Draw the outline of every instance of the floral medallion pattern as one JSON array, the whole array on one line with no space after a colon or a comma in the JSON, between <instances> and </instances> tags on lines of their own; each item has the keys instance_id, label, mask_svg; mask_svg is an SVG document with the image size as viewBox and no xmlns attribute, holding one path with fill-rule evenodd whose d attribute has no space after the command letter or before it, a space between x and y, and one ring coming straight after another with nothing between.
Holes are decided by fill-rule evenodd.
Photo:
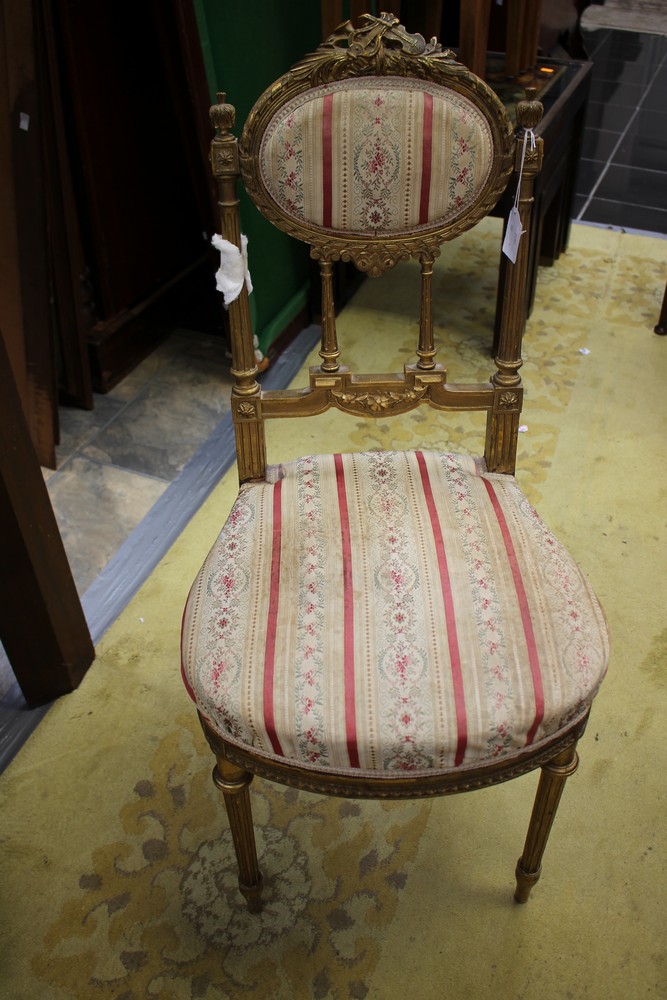
<instances>
[{"instance_id":1,"label":"floral medallion pattern","mask_svg":"<svg viewBox=\"0 0 667 1000\"><path fill-rule=\"evenodd\" d=\"M259 154L262 180L275 203L290 217L322 228L351 233L406 233L435 227L456 218L473 202L487 180L493 159L493 145L489 125L474 104L463 96L423 81L415 90L411 81L393 77L352 80L312 89L281 108L266 130Z\"/></svg>"},{"instance_id":2,"label":"floral medallion pattern","mask_svg":"<svg viewBox=\"0 0 667 1000\"><path fill-rule=\"evenodd\" d=\"M295 666L295 709L302 722L299 726L299 757L311 764L325 764L329 758L325 734L325 718L324 714L326 655L324 638L326 553L323 534L316 515L322 506L321 472L311 456L301 460L297 499L300 523L303 527L299 556L299 570L304 586L299 591L296 617L297 639L296 643L297 655Z\"/></svg>"},{"instance_id":3,"label":"floral medallion pattern","mask_svg":"<svg viewBox=\"0 0 667 1000\"><path fill-rule=\"evenodd\" d=\"M418 611L420 596L420 583L410 536L407 530L407 499L400 489L395 464L386 452L368 453L369 491L367 502L369 530L374 533L373 548L380 546L386 551L386 559L374 567L376 588L383 596L378 603L382 611L377 621L377 666L380 683L381 712L386 730L382 744L382 768L390 770L428 769L434 765L432 716L424 704L413 698L417 687L427 674L427 652L424 641L424 628Z\"/></svg>"},{"instance_id":4,"label":"floral medallion pattern","mask_svg":"<svg viewBox=\"0 0 667 1000\"><path fill-rule=\"evenodd\" d=\"M182 652L184 662L199 655L198 648L200 640L206 638L210 667L203 680L205 701L212 718L221 730L238 739L248 742L252 740L252 733L242 722L243 716L239 695L243 665L241 650L232 640L246 624L251 598L250 579L246 566L248 552L252 542L256 512L247 495L247 490L241 490L237 502L226 523L226 542L214 567L204 565L191 591L189 606L195 615L203 605L215 609L213 617L209 617L206 637L190 629L184 629L183 633L194 645Z\"/></svg>"},{"instance_id":5,"label":"floral medallion pattern","mask_svg":"<svg viewBox=\"0 0 667 1000\"><path fill-rule=\"evenodd\" d=\"M398 183L401 166L401 109L394 92L365 93L354 107L352 165L354 183L352 203L352 228L356 230L386 231L400 228L402 220L400 216L402 207Z\"/></svg>"}]
</instances>

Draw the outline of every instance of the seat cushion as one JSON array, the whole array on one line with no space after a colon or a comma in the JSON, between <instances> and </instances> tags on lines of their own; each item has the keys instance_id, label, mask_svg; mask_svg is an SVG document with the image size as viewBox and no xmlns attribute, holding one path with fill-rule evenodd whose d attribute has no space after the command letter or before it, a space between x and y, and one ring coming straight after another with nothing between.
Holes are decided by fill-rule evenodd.
<instances>
[{"instance_id":1,"label":"seat cushion","mask_svg":"<svg viewBox=\"0 0 667 1000\"><path fill-rule=\"evenodd\" d=\"M222 737L257 752L310 767L373 772L450 770L497 759L538 743L587 712L607 668L608 640L604 616L587 580L520 491L514 477L485 473L482 461L436 452L370 452L309 457L271 469L266 481L243 486L226 523L191 590L183 620L182 655L184 680L201 713Z\"/></svg>"}]
</instances>

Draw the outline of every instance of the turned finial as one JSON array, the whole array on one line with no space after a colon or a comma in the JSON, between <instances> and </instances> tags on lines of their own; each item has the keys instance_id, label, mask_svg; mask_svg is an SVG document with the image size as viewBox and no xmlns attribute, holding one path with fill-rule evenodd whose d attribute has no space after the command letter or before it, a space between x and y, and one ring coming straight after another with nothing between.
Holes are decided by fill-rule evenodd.
<instances>
[{"instance_id":1,"label":"turned finial","mask_svg":"<svg viewBox=\"0 0 667 1000\"><path fill-rule=\"evenodd\" d=\"M225 135L235 124L235 110L234 106L225 102L226 94L218 91L217 95L218 103L213 105L210 109L210 118L214 127L219 130L221 135Z\"/></svg>"},{"instance_id":2,"label":"turned finial","mask_svg":"<svg viewBox=\"0 0 667 1000\"><path fill-rule=\"evenodd\" d=\"M536 98L536 89L528 86L525 90L525 100L519 101L517 105L517 125L522 128L534 130L542 119L543 111L543 105Z\"/></svg>"}]
</instances>

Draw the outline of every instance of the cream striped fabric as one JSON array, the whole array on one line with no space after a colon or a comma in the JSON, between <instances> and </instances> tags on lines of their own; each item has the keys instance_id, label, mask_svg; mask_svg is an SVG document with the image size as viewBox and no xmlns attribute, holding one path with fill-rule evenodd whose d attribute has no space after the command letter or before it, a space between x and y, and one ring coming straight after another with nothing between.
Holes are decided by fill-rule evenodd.
<instances>
[{"instance_id":1,"label":"cream striped fabric","mask_svg":"<svg viewBox=\"0 0 667 1000\"><path fill-rule=\"evenodd\" d=\"M183 631L184 680L200 710L223 736L271 756L319 767L380 772L446 770L494 759L540 741L587 711L607 668L608 642L603 614L584 576L528 503L512 477L484 473L472 459L442 453L372 453L308 457L275 470L271 482L243 486L227 523L194 584L186 610Z\"/></svg>"},{"instance_id":2,"label":"cream striped fabric","mask_svg":"<svg viewBox=\"0 0 667 1000\"><path fill-rule=\"evenodd\" d=\"M488 123L468 98L431 83L389 77L343 81L311 90L281 108L266 130L260 152L260 165L263 182L272 198L291 217L324 228L344 232L410 232L444 223L456 217L477 198L488 176L493 158L493 143Z\"/></svg>"}]
</instances>

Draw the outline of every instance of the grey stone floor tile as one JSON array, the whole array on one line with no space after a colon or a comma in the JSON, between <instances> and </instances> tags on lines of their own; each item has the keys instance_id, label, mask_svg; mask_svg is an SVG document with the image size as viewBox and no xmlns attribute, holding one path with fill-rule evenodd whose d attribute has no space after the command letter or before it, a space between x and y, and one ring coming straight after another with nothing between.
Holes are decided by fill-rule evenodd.
<instances>
[{"instance_id":1,"label":"grey stone floor tile","mask_svg":"<svg viewBox=\"0 0 667 1000\"><path fill-rule=\"evenodd\" d=\"M83 593L131 532L139 523L167 488L167 482L110 466L105 466L81 457L74 457L59 474L48 481L47 486L58 524L79 593Z\"/></svg>"},{"instance_id":2,"label":"grey stone floor tile","mask_svg":"<svg viewBox=\"0 0 667 1000\"><path fill-rule=\"evenodd\" d=\"M134 401L126 405L122 413L82 449L82 456L96 461L171 481L178 474L200 445L209 435L229 407L229 394L213 376L197 378L190 371L179 368L180 377L176 386L173 381L152 381Z\"/></svg>"}]
</instances>

